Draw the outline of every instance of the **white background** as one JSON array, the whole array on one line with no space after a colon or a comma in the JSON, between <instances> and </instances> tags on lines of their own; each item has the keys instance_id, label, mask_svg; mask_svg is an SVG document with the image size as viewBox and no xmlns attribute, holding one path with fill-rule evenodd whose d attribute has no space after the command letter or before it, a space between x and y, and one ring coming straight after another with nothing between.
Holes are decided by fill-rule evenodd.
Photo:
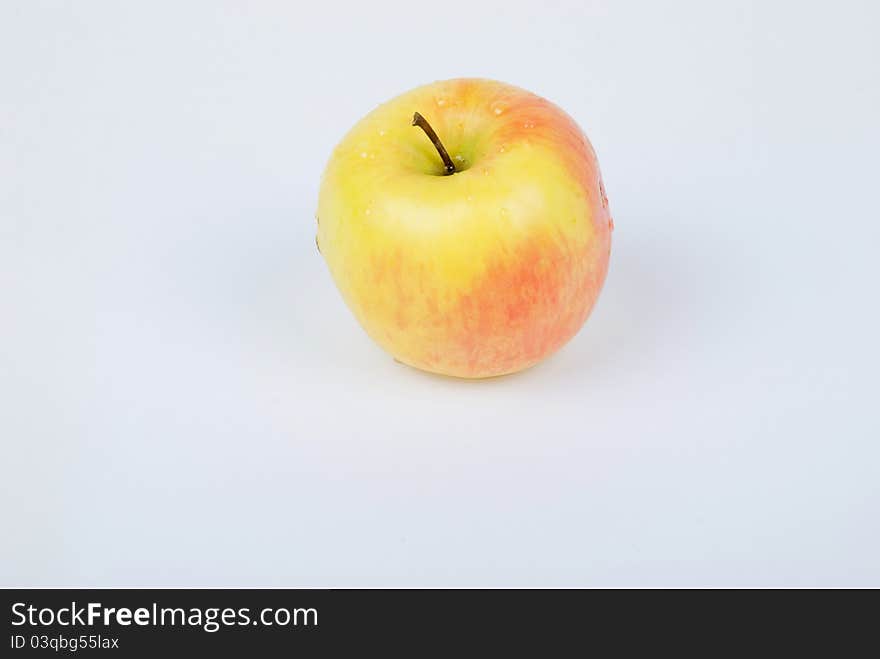
<instances>
[{"instance_id":1,"label":"white background","mask_svg":"<svg viewBox=\"0 0 880 659\"><path fill-rule=\"evenodd\" d=\"M873 2L403 2L76 2L2 2L0 19L0 585L880 585L880 426L877 409L880 170L878 12ZM491 76L532 90L560 104L582 124L599 154L616 224L609 278L592 318L568 347L530 372L472 383L430 376L397 364L370 342L344 306L314 245L314 213L320 174L335 142L374 105L421 83L455 76Z\"/></svg>"}]
</instances>

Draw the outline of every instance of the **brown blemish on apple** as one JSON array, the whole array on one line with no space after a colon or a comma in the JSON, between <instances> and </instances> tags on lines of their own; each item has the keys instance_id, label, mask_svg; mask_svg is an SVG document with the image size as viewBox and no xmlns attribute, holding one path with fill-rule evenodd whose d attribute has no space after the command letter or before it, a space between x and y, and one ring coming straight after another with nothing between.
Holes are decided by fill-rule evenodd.
<instances>
[{"instance_id":1,"label":"brown blemish on apple","mask_svg":"<svg viewBox=\"0 0 880 659\"><path fill-rule=\"evenodd\" d=\"M611 216L609 208L609 203L602 178L600 176L598 181L602 205L602 208L608 212L608 225L609 231L613 231L614 227L613 217Z\"/></svg>"}]
</instances>

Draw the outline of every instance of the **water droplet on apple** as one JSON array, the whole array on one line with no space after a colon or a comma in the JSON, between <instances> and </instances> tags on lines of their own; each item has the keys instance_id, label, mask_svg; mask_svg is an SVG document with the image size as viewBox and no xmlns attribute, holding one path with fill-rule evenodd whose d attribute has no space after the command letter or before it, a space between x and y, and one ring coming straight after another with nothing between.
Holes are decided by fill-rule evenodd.
<instances>
[{"instance_id":1,"label":"water droplet on apple","mask_svg":"<svg viewBox=\"0 0 880 659\"><path fill-rule=\"evenodd\" d=\"M502 152L502 153L506 151L506 147L505 146L501 146L500 148L500 152Z\"/></svg>"},{"instance_id":2,"label":"water droplet on apple","mask_svg":"<svg viewBox=\"0 0 880 659\"><path fill-rule=\"evenodd\" d=\"M468 194L466 198L468 202L472 202L473 200L473 196Z\"/></svg>"},{"instance_id":3,"label":"water droplet on apple","mask_svg":"<svg viewBox=\"0 0 880 659\"><path fill-rule=\"evenodd\" d=\"M524 121L523 127L527 129L533 128L535 124L531 121L526 121L525 123Z\"/></svg>"},{"instance_id":4,"label":"water droplet on apple","mask_svg":"<svg viewBox=\"0 0 880 659\"><path fill-rule=\"evenodd\" d=\"M371 215L371 209L369 208L368 207L365 211L365 215Z\"/></svg>"},{"instance_id":5,"label":"water droplet on apple","mask_svg":"<svg viewBox=\"0 0 880 659\"><path fill-rule=\"evenodd\" d=\"M381 137L385 136L386 132L384 129L382 129L378 131L379 136Z\"/></svg>"},{"instance_id":6,"label":"water droplet on apple","mask_svg":"<svg viewBox=\"0 0 880 659\"><path fill-rule=\"evenodd\" d=\"M365 159L366 157L367 159L367 152L361 152L360 157Z\"/></svg>"},{"instance_id":7,"label":"water droplet on apple","mask_svg":"<svg viewBox=\"0 0 880 659\"><path fill-rule=\"evenodd\" d=\"M483 168L482 173L486 176L490 175L488 174L490 173L488 168Z\"/></svg>"},{"instance_id":8,"label":"water droplet on apple","mask_svg":"<svg viewBox=\"0 0 880 659\"><path fill-rule=\"evenodd\" d=\"M492 106L492 110L495 115L499 116L503 113L505 109L503 104L499 103L494 103Z\"/></svg>"},{"instance_id":9,"label":"water droplet on apple","mask_svg":"<svg viewBox=\"0 0 880 659\"><path fill-rule=\"evenodd\" d=\"M446 99L442 97L436 99L436 104L439 106L444 106L446 103Z\"/></svg>"}]
</instances>

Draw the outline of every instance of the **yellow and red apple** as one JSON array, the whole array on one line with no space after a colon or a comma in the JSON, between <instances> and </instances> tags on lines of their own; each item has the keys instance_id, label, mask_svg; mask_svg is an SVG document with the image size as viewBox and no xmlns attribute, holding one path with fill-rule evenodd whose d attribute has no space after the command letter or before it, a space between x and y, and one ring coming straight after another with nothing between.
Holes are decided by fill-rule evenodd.
<instances>
[{"instance_id":1,"label":"yellow and red apple","mask_svg":"<svg viewBox=\"0 0 880 659\"><path fill-rule=\"evenodd\" d=\"M368 334L399 361L424 370L458 377L479 378L511 373L529 367L559 349L580 329L595 304L608 269L612 223L596 156L586 136L564 111L536 94L502 83L483 79L455 79L422 86L381 105L356 124L335 149L323 175L318 204L318 246L345 301Z\"/></svg>"}]
</instances>

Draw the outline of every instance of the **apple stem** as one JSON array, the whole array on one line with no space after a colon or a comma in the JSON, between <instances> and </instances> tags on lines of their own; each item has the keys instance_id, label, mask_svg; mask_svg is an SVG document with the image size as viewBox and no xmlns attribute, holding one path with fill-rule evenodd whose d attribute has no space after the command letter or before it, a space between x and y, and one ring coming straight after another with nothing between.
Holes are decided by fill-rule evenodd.
<instances>
[{"instance_id":1,"label":"apple stem","mask_svg":"<svg viewBox=\"0 0 880 659\"><path fill-rule=\"evenodd\" d=\"M444 164L445 170L445 175L449 175L456 172L454 164L447 151L434 130L423 116L419 112L415 112L413 116L412 125L420 127L424 131L436 148Z\"/></svg>"}]
</instances>

